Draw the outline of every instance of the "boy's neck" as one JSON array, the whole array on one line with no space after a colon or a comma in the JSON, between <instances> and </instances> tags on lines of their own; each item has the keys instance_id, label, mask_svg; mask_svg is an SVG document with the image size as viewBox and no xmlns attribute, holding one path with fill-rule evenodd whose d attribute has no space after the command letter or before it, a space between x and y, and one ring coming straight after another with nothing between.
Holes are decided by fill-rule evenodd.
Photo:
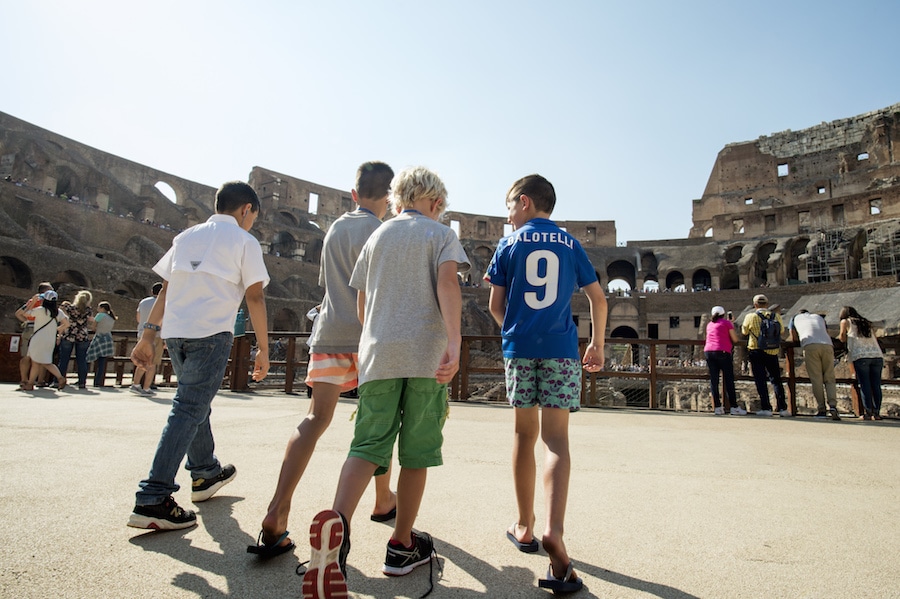
<instances>
[{"instance_id":1,"label":"boy's neck","mask_svg":"<svg viewBox=\"0 0 900 599\"><path fill-rule=\"evenodd\" d=\"M415 201L411 208L406 208L403 210L414 210L434 220L438 220L442 212L442 209L444 202L443 200L438 201L422 198Z\"/></svg>"}]
</instances>

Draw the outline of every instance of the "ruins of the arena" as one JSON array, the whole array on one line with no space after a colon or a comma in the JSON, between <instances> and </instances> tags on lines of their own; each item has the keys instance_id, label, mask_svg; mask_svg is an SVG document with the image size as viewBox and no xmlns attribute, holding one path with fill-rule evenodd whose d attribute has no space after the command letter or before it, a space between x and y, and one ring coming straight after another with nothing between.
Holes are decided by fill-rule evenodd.
<instances>
[{"instance_id":1,"label":"ruins of the arena","mask_svg":"<svg viewBox=\"0 0 900 599\"><path fill-rule=\"evenodd\" d=\"M836 325L839 306L852 303L891 337L900 334L898 274L900 267L900 155L900 103L889 107L795 131L790 130L730 144L720 151L701 198L691 201L693 226L686 237L618 243L614 221L570 221L558 223L581 240L605 289L612 286L607 337L639 339L697 339L711 306L722 305L740 316L760 288L791 317L800 306L826 312L829 325ZM3 332L16 331L15 308L43 280L51 281L65 298L82 288L91 289L96 301L109 300L121 318L119 328L133 328L135 308L157 278L151 269L179 231L207 219L214 211L214 188L92 148L0 112L0 304ZM248 180L262 199L262 209L252 233L260 240L272 280L267 293L272 331L308 331L306 312L320 301L323 291L317 285L318 263L325 231L340 214L354 207L349 190L334 189L258 166L250 169ZM505 234L506 218L449 211L446 222L456 229L474 267L463 281L464 335L494 335L499 332L487 310L488 291L480 282L498 241ZM573 305L581 336L588 336L590 319L586 299L576 293Z\"/></svg>"}]
</instances>

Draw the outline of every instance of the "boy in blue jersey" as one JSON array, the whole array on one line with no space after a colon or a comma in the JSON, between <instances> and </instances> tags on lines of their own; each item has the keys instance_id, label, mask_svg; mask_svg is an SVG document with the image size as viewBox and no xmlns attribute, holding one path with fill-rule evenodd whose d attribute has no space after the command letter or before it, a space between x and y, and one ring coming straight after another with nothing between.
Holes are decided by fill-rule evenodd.
<instances>
[{"instance_id":1,"label":"boy in blue jersey","mask_svg":"<svg viewBox=\"0 0 900 599\"><path fill-rule=\"evenodd\" d=\"M579 242L549 219L556 202L555 190L550 182L540 175L530 175L515 182L507 194L506 204L514 233L500 241L485 277L491 284L490 312L501 327L507 396L515 412L515 435L513 451L513 468L519 520L508 529L507 536L520 551L532 553L540 549L534 534L534 499L536 472L534 450L539 434L545 445L544 485L547 517L542 542L550 558L547 577L539 580L539 586L557 592L573 592L582 588L582 581L574 572L563 539L563 533L570 469L568 426L570 409L580 405L581 362L590 373L602 369L607 311L607 302L593 267ZM579 356L577 331L571 314L571 296L580 287L589 299L592 324L590 341L583 357ZM537 406L543 407L539 418Z\"/></svg>"}]
</instances>

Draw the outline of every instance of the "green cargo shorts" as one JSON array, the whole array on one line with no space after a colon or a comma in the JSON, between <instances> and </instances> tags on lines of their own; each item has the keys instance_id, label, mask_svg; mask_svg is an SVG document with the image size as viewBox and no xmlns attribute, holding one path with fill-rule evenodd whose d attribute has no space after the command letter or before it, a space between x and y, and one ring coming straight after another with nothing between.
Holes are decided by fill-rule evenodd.
<instances>
[{"instance_id":1,"label":"green cargo shorts","mask_svg":"<svg viewBox=\"0 0 900 599\"><path fill-rule=\"evenodd\" d=\"M375 476L386 472L391 460L395 439L398 445L398 457L401 466L415 469L442 465L442 429L448 412L447 386L436 382L434 378L401 378L366 382L358 388L360 396L353 440L348 456L364 459L377 465Z\"/></svg>"}]
</instances>

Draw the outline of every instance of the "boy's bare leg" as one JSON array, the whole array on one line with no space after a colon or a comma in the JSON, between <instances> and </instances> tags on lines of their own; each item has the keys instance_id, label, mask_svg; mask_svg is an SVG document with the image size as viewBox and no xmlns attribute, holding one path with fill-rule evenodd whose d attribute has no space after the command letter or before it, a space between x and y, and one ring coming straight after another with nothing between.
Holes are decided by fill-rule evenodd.
<instances>
[{"instance_id":1,"label":"boy's bare leg","mask_svg":"<svg viewBox=\"0 0 900 599\"><path fill-rule=\"evenodd\" d=\"M142 388L146 391L150 390L155 378L157 367L154 365L144 371L142 382Z\"/></svg>"},{"instance_id":2,"label":"boy's bare leg","mask_svg":"<svg viewBox=\"0 0 900 599\"><path fill-rule=\"evenodd\" d=\"M296 428L288 442L275 492L262 523L263 543L273 543L286 530L294 492L315 449L318 440L330 424L340 393L340 386L328 383L316 382L313 387L313 393L308 414Z\"/></svg>"},{"instance_id":3,"label":"boy's bare leg","mask_svg":"<svg viewBox=\"0 0 900 599\"><path fill-rule=\"evenodd\" d=\"M427 468L419 468L415 469L402 467L398 478L397 497L397 515L392 538L400 542L406 547L410 547L412 543L411 533L417 516L424 493L427 477Z\"/></svg>"},{"instance_id":4,"label":"boy's bare leg","mask_svg":"<svg viewBox=\"0 0 900 599\"><path fill-rule=\"evenodd\" d=\"M350 456L345 462L342 468L332 509L343 515L349 523L351 521L356 508L378 465L361 458Z\"/></svg>"},{"instance_id":5,"label":"boy's bare leg","mask_svg":"<svg viewBox=\"0 0 900 599\"><path fill-rule=\"evenodd\" d=\"M535 522L534 507L534 502L536 478L536 465L534 451L537 439L540 432L539 411L537 407L531 408L514 408L515 418L515 426L513 450L513 472L518 512L518 519L515 525L509 530L520 543L530 543L534 537L534 526Z\"/></svg>"},{"instance_id":6,"label":"boy's bare leg","mask_svg":"<svg viewBox=\"0 0 900 599\"><path fill-rule=\"evenodd\" d=\"M571 464L570 459L568 432L569 410L561 408L544 408L542 412L541 434L545 447L544 484L547 518L542 543L550 558L552 573L557 578L563 577L570 562L563 539L565 514L567 501Z\"/></svg>"},{"instance_id":7,"label":"boy's bare leg","mask_svg":"<svg viewBox=\"0 0 900 599\"><path fill-rule=\"evenodd\" d=\"M397 498L395 493L390 490L390 483L392 466L390 464L386 473L375 477L374 480L376 496L373 514L378 515L387 514L397 506Z\"/></svg>"}]
</instances>

